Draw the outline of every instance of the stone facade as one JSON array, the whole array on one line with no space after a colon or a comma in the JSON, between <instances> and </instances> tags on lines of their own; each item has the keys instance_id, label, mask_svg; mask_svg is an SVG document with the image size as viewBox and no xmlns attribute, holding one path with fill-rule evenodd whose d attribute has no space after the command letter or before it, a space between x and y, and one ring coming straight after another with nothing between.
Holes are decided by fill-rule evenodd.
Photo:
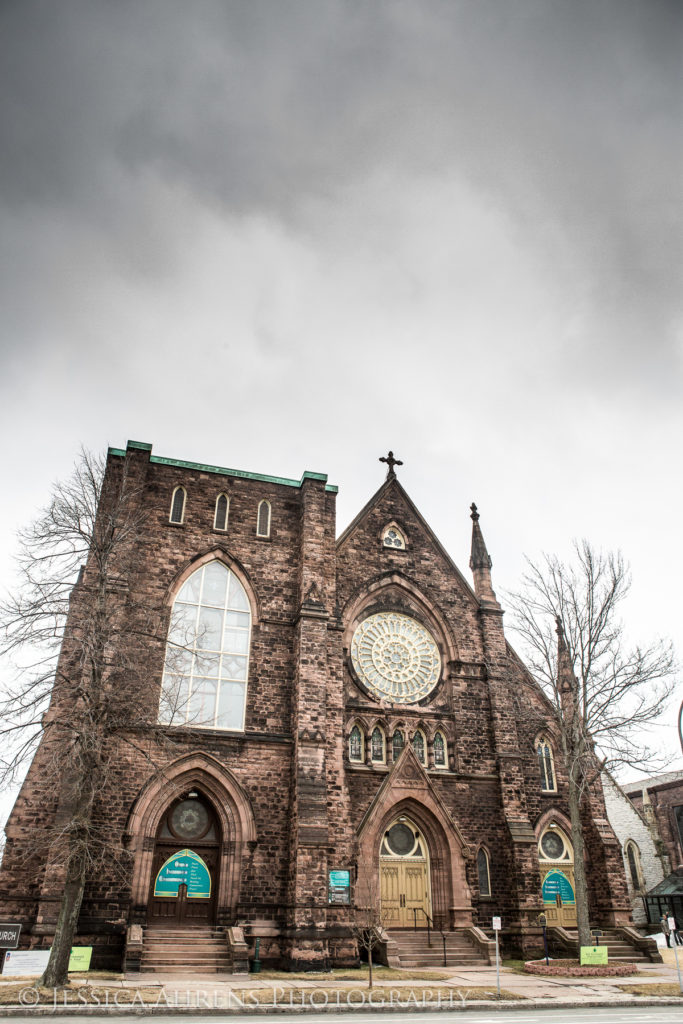
<instances>
[{"instance_id":1,"label":"stone facade","mask_svg":"<svg viewBox=\"0 0 683 1024\"><path fill-rule=\"evenodd\" d=\"M503 941L510 950L538 948L542 874L538 842L549 827L568 835L567 785L549 706L504 636L502 609L493 591L488 554L474 508L471 588L395 477L391 463L386 481L337 540L335 514L336 491L320 473L292 481L155 457L149 445L133 442L108 454L106 495L125 469L145 518L125 557L126 570L112 587L112 614L120 615L125 637L110 664L135 666L134 684L120 666L117 686L135 686L149 723L135 726L135 739L111 737L112 772L98 802L99 824L110 840L111 869L89 879L79 920L80 941L95 945L94 966L120 966L127 928L149 922L160 860L172 841L165 822L176 803L197 798L210 808L212 823L205 842L212 878L211 921L220 926L243 925L249 943L260 937L262 962L316 968L357 962L352 908L328 898L329 871L350 871L351 898L364 887L380 901L380 848L393 823L409 822L428 868L420 912L442 929L489 927L493 913L503 918ZM166 637L178 591L214 562L230 571L249 604L250 648L244 728L201 727L188 719L186 724L156 725L164 670L164 643L136 641L140 636ZM50 749L42 743L7 825L7 850L0 877L0 897L5 918L23 921L25 943L47 946L54 928L63 881L60 844L48 840L60 815L68 814L68 798L49 773ZM363 682L349 657L355 632L368 617L391 613L426 630L438 649L438 679L428 694L416 701L382 698ZM631 919L619 843L606 819L603 794L598 783L584 809L592 920L605 926ZM542 733L554 751L554 786L542 789L536 746ZM87 571L72 595L72 627L88 608ZM227 529L215 529L218 494L229 498ZM172 495L179 486L186 491L179 522L171 522ZM261 502L269 502L270 527L256 528ZM351 758L351 734L361 737L360 757ZM396 920L405 921L405 893L400 893ZM396 547L385 543L389 526L398 540ZM63 697L56 688L53 711Z\"/></svg>"},{"instance_id":2,"label":"stone facade","mask_svg":"<svg viewBox=\"0 0 683 1024\"><path fill-rule=\"evenodd\" d=\"M669 870L683 871L683 771L674 771L625 785L624 790L636 809L643 815L650 825L656 837L661 840L669 860Z\"/></svg>"},{"instance_id":3,"label":"stone facade","mask_svg":"<svg viewBox=\"0 0 683 1024\"><path fill-rule=\"evenodd\" d=\"M609 775L604 775L602 783L608 819L621 846L625 872L630 894L633 919L636 924L645 926L648 922L643 898L647 892L660 883L668 872L668 861L661 851L643 814L639 812L621 787ZM633 847L629 858L629 846Z\"/></svg>"}]
</instances>

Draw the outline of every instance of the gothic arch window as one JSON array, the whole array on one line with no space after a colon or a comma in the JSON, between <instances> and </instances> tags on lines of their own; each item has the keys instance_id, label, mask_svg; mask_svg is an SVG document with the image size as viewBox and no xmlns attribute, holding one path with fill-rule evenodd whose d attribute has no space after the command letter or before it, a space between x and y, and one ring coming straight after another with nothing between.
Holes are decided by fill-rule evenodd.
<instances>
[{"instance_id":1,"label":"gothic arch window","mask_svg":"<svg viewBox=\"0 0 683 1024\"><path fill-rule=\"evenodd\" d=\"M477 871L479 892L480 896L491 896L489 861L488 852L481 846L477 854Z\"/></svg>"},{"instance_id":2,"label":"gothic arch window","mask_svg":"<svg viewBox=\"0 0 683 1024\"><path fill-rule=\"evenodd\" d=\"M434 753L434 764L436 768L446 768L447 764L446 745L444 737L441 732L437 732L434 737L433 747Z\"/></svg>"},{"instance_id":3,"label":"gothic arch window","mask_svg":"<svg viewBox=\"0 0 683 1024\"><path fill-rule=\"evenodd\" d=\"M626 857L633 888L637 891L643 888L643 883L642 872L639 849L633 840L629 840L626 844L625 849Z\"/></svg>"},{"instance_id":4,"label":"gothic arch window","mask_svg":"<svg viewBox=\"0 0 683 1024\"><path fill-rule=\"evenodd\" d=\"M169 630L158 720L165 724L217 729L243 731L245 711L251 627L251 611L246 592L237 576L220 561L214 560L205 564L186 579L174 601Z\"/></svg>"},{"instance_id":5,"label":"gothic arch window","mask_svg":"<svg viewBox=\"0 0 683 1024\"><path fill-rule=\"evenodd\" d=\"M373 730L371 736L371 762L384 763L386 759L386 750L384 733L380 727L376 726Z\"/></svg>"},{"instance_id":6,"label":"gothic arch window","mask_svg":"<svg viewBox=\"0 0 683 1024\"><path fill-rule=\"evenodd\" d=\"M184 516L186 496L186 490L181 486L177 486L173 492L169 518L169 522L176 524L182 524L184 520Z\"/></svg>"},{"instance_id":7,"label":"gothic arch window","mask_svg":"<svg viewBox=\"0 0 683 1024\"><path fill-rule=\"evenodd\" d=\"M421 730L417 730L414 734L412 740L412 746L418 760L421 764L426 766L426 748L425 737Z\"/></svg>"},{"instance_id":8,"label":"gothic arch window","mask_svg":"<svg viewBox=\"0 0 683 1024\"><path fill-rule=\"evenodd\" d=\"M271 522L271 504L265 499L259 503L257 517L257 536L266 538L270 536Z\"/></svg>"},{"instance_id":9,"label":"gothic arch window","mask_svg":"<svg viewBox=\"0 0 683 1024\"><path fill-rule=\"evenodd\" d=\"M219 494L216 500L214 520L214 529L223 531L227 530L229 507L229 498L224 494Z\"/></svg>"},{"instance_id":10,"label":"gothic arch window","mask_svg":"<svg viewBox=\"0 0 683 1024\"><path fill-rule=\"evenodd\" d=\"M540 773L541 789L544 792L556 792L557 789L555 775L552 748L546 736L542 736L537 740L536 747Z\"/></svg>"},{"instance_id":11,"label":"gothic arch window","mask_svg":"<svg viewBox=\"0 0 683 1024\"><path fill-rule=\"evenodd\" d=\"M364 738L363 733L358 725L354 725L349 736L349 760L353 762L364 762Z\"/></svg>"},{"instance_id":12,"label":"gothic arch window","mask_svg":"<svg viewBox=\"0 0 683 1024\"><path fill-rule=\"evenodd\" d=\"M405 537L402 532L395 524L391 523L382 531L382 543L383 547L401 550L406 550L406 545Z\"/></svg>"},{"instance_id":13,"label":"gothic arch window","mask_svg":"<svg viewBox=\"0 0 683 1024\"><path fill-rule=\"evenodd\" d=\"M392 741L392 754L394 762L397 761L403 749L405 741L403 731L400 729L396 729L393 734Z\"/></svg>"}]
</instances>

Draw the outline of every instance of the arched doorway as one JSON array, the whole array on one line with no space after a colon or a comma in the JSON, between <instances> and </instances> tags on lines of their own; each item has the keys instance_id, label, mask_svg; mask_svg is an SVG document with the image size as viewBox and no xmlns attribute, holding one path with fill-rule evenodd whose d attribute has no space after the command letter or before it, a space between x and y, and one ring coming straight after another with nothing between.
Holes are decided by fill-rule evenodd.
<instances>
[{"instance_id":1,"label":"arched doorway","mask_svg":"<svg viewBox=\"0 0 683 1024\"><path fill-rule=\"evenodd\" d=\"M425 927L428 919L432 921L431 887L429 850L425 836L417 825L407 815L400 815L386 827L380 846L381 918L383 926L389 928L402 928Z\"/></svg>"},{"instance_id":2,"label":"arched doorway","mask_svg":"<svg viewBox=\"0 0 683 1024\"><path fill-rule=\"evenodd\" d=\"M574 854L572 845L567 835L555 822L551 822L541 834L538 847L542 886L543 907L549 924L564 927L575 928L577 923L576 910L574 870Z\"/></svg>"},{"instance_id":3,"label":"arched doorway","mask_svg":"<svg viewBox=\"0 0 683 1024\"><path fill-rule=\"evenodd\" d=\"M172 802L160 820L155 843L148 908L148 923L153 925L188 926L212 924L215 920L221 838L218 818L210 802L193 788Z\"/></svg>"}]
</instances>

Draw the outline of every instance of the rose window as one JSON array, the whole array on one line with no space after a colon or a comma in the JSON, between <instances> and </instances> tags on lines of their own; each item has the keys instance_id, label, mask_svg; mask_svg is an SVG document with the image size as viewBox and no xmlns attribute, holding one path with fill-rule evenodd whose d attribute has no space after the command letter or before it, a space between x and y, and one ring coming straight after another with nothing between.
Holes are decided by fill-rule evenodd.
<instances>
[{"instance_id":1,"label":"rose window","mask_svg":"<svg viewBox=\"0 0 683 1024\"><path fill-rule=\"evenodd\" d=\"M441 670L441 658L435 640L423 625L409 616L393 612L382 612L370 616L361 623L353 637L351 647L351 658L353 666L360 679L376 697L389 699L395 703L414 703L428 695L439 681Z\"/></svg>"}]
</instances>

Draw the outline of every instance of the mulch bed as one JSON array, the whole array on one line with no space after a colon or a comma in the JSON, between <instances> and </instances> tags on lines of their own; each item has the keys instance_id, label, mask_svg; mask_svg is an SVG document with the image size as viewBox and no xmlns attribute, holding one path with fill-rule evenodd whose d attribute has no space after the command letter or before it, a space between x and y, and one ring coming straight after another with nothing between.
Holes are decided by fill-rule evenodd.
<instances>
[{"instance_id":1,"label":"mulch bed","mask_svg":"<svg viewBox=\"0 0 683 1024\"><path fill-rule=\"evenodd\" d=\"M552 960L546 965L545 960L526 962L524 966L525 973L548 976L581 977L614 977L631 975L638 972L636 964L592 965L581 966L578 960Z\"/></svg>"}]
</instances>

